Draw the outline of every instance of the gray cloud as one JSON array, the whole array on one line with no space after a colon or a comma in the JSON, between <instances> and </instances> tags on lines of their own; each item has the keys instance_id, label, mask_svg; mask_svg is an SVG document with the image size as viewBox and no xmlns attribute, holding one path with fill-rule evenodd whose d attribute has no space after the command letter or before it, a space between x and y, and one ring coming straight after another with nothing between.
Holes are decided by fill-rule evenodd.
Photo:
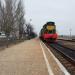
<instances>
[{"instance_id":1,"label":"gray cloud","mask_svg":"<svg viewBox=\"0 0 75 75\"><path fill-rule=\"evenodd\" d=\"M75 27L75 21L74 23L75 17L75 0L26 0L24 1L25 5L26 13L26 17L29 21L30 17L32 19L32 23L37 33L39 33L40 30L44 23L48 21L52 21L56 22L57 30L59 34L64 34L68 35L69 33L70 27L72 30L72 34L75 35L75 29L74 31Z\"/></svg>"}]
</instances>

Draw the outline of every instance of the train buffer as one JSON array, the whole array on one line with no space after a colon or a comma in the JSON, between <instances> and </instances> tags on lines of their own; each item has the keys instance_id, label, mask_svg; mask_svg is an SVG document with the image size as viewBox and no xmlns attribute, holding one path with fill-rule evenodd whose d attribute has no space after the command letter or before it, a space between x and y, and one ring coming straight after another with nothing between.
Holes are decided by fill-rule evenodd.
<instances>
[{"instance_id":1,"label":"train buffer","mask_svg":"<svg viewBox=\"0 0 75 75\"><path fill-rule=\"evenodd\" d=\"M57 62L56 58L54 58L53 54L47 50L47 49L43 43L38 39L31 39L33 40L26 41L21 43L5 49L5 50L0 51L0 75L71 75L61 66L62 67L58 66L61 64Z\"/></svg>"}]
</instances>

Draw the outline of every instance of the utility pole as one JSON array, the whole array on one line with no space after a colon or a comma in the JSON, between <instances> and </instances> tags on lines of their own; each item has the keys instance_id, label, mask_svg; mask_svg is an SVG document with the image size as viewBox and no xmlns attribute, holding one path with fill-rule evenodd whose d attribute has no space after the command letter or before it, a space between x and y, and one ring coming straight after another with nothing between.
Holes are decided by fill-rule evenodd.
<instances>
[{"instance_id":1,"label":"utility pole","mask_svg":"<svg viewBox=\"0 0 75 75\"><path fill-rule=\"evenodd\" d=\"M72 35L72 33L71 35L72 29L70 28L69 32L70 30L70 40Z\"/></svg>"},{"instance_id":2,"label":"utility pole","mask_svg":"<svg viewBox=\"0 0 75 75\"><path fill-rule=\"evenodd\" d=\"M32 20L33 19L30 19L30 23Z\"/></svg>"}]
</instances>

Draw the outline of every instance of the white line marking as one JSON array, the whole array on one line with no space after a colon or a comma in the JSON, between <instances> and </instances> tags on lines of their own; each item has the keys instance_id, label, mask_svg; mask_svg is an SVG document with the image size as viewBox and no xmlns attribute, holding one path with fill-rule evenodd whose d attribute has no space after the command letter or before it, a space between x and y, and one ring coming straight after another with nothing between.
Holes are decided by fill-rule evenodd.
<instances>
[{"instance_id":1,"label":"white line marking","mask_svg":"<svg viewBox=\"0 0 75 75\"><path fill-rule=\"evenodd\" d=\"M50 49L42 42L47 49L54 59L62 71L65 75L71 75L66 69L60 62L52 53L51 51L50 53Z\"/></svg>"},{"instance_id":2,"label":"white line marking","mask_svg":"<svg viewBox=\"0 0 75 75\"><path fill-rule=\"evenodd\" d=\"M44 57L47 67L49 75L54 75L49 64L48 60L44 51L44 48L42 46L41 41L40 43L42 50Z\"/></svg>"}]
</instances>

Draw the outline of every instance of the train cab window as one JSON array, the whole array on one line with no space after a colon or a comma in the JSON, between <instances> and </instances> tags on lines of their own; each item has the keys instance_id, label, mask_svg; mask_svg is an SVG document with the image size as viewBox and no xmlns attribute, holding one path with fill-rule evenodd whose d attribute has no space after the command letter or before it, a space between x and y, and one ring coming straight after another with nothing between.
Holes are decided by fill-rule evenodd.
<instances>
[{"instance_id":1,"label":"train cab window","mask_svg":"<svg viewBox=\"0 0 75 75\"><path fill-rule=\"evenodd\" d=\"M0 34L1 36L1 32Z\"/></svg>"},{"instance_id":2,"label":"train cab window","mask_svg":"<svg viewBox=\"0 0 75 75\"><path fill-rule=\"evenodd\" d=\"M56 32L55 28L54 30L48 31L49 34L51 34Z\"/></svg>"},{"instance_id":3,"label":"train cab window","mask_svg":"<svg viewBox=\"0 0 75 75\"><path fill-rule=\"evenodd\" d=\"M53 31L49 31L47 32L51 34L52 32Z\"/></svg>"},{"instance_id":4,"label":"train cab window","mask_svg":"<svg viewBox=\"0 0 75 75\"><path fill-rule=\"evenodd\" d=\"M54 29L52 33L55 33L55 31Z\"/></svg>"}]
</instances>

